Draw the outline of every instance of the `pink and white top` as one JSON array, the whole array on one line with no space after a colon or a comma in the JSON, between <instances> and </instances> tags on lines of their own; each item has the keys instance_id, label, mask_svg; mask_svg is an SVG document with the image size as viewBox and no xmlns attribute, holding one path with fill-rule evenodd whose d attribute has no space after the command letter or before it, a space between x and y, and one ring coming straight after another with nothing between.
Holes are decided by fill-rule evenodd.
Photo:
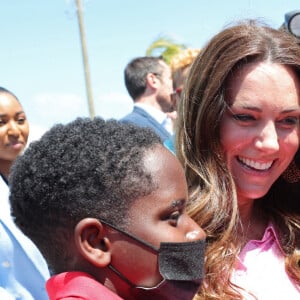
<instances>
[{"instance_id":1,"label":"pink and white top","mask_svg":"<svg viewBox=\"0 0 300 300\"><path fill-rule=\"evenodd\" d=\"M243 291L244 299L273 300L285 300L283 299L294 300L300 300L300 286L295 283L288 275L285 270L284 253L280 246L274 227L269 223L262 240L253 240L249 241L240 253L236 268L231 277L232 282L252 293L255 297Z\"/></svg>"}]
</instances>

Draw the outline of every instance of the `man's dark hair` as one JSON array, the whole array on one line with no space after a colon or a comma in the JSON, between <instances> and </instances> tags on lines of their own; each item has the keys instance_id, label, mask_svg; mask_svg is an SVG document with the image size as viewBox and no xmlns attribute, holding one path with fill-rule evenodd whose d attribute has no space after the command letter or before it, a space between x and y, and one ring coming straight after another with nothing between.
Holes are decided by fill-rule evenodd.
<instances>
[{"instance_id":1,"label":"man's dark hair","mask_svg":"<svg viewBox=\"0 0 300 300\"><path fill-rule=\"evenodd\" d=\"M146 86L146 78L147 74L152 73L160 76L163 70L163 66L160 64L165 61L160 57L151 57L145 56L147 57L139 57L134 59L129 62L124 71L124 78L126 87L128 92L132 98L134 100L140 97L145 92Z\"/></svg>"},{"instance_id":2,"label":"man's dark hair","mask_svg":"<svg viewBox=\"0 0 300 300\"><path fill-rule=\"evenodd\" d=\"M79 221L88 217L101 219L121 228L126 228L126 221L127 213L133 201L140 197L147 195L157 188L153 179L144 167L144 154L161 144L160 139L149 129L137 127L133 125L120 123L114 120L105 121L99 117L92 120L88 118L79 118L66 125L59 124L55 126L42 136L40 140L32 143L22 156L17 158L11 170L9 180L11 192L10 198L13 218L20 229L34 241L45 257L51 269L58 272L67 268L72 255L69 251L69 242L73 237L73 229Z\"/></svg>"}]
</instances>

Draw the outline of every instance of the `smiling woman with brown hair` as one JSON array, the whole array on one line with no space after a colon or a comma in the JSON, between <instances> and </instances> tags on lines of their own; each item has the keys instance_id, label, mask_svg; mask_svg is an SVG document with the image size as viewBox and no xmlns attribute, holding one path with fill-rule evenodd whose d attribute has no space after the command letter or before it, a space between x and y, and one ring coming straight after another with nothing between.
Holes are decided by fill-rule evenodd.
<instances>
[{"instance_id":1,"label":"smiling woman with brown hair","mask_svg":"<svg viewBox=\"0 0 300 300\"><path fill-rule=\"evenodd\" d=\"M286 184L282 174L293 165L293 159L299 147L300 89L300 48L293 37L264 25L249 21L227 28L212 38L193 63L178 110L178 127L176 133L176 152L184 166L189 188L190 214L206 232L209 240L206 256L206 277L197 299L299 299L300 295L300 211L299 200L286 193L283 197L278 193Z\"/></svg>"}]
</instances>

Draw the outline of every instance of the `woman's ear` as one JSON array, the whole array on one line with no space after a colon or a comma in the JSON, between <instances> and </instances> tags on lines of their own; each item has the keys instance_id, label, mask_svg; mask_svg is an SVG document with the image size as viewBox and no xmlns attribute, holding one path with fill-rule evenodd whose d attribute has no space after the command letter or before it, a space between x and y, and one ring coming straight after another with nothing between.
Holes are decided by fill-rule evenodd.
<instances>
[{"instance_id":1,"label":"woman's ear","mask_svg":"<svg viewBox=\"0 0 300 300\"><path fill-rule=\"evenodd\" d=\"M83 256L84 259L88 261L92 264L96 266L101 268L105 267L110 264L111 260L111 244L108 238L104 236L104 231L102 223L98 220L94 218L85 218L80 221L76 226L74 232L75 244L77 248L79 253Z\"/></svg>"}]
</instances>

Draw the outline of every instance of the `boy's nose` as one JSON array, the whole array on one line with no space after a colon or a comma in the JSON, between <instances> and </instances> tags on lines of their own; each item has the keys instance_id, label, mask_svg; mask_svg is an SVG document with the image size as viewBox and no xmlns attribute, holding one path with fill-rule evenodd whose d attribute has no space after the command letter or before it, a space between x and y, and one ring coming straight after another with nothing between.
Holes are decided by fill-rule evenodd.
<instances>
[{"instance_id":1,"label":"boy's nose","mask_svg":"<svg viewBox=\"0 0 300 300\"><path fill-rule=\"evenodd\" d=\"M186 240L189 241L194 241L204 239L206 238L206 234L202 228L194 221L189 217L188 216L189 220L189 226L190 226L189 230L186 234Z\"/></svg>"}]
</instances>

